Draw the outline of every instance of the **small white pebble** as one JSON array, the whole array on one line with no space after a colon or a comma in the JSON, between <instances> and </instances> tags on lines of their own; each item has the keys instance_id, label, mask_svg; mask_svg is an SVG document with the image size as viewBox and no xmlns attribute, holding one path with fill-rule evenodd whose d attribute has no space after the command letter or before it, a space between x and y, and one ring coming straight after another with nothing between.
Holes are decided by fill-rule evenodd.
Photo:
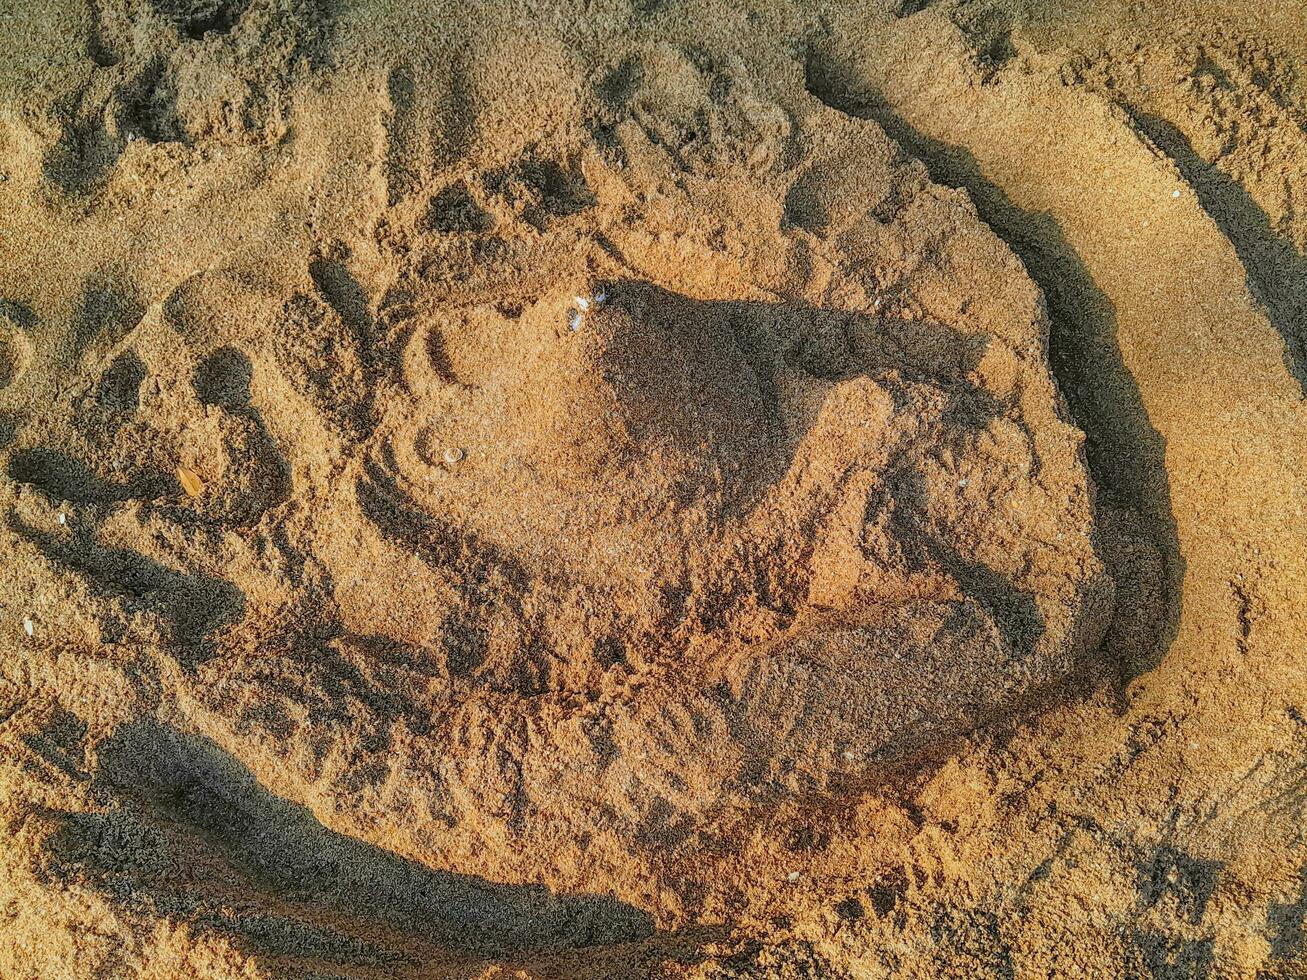
<instances>
[{"instance_id":1,"label":"small white pebble","mask_svg":"<svg viewBox=\"0 0 1307 980\"><path fill-rule=\"evenodd\" d=\"M590 304L590 300L583 296L575 296L574 301L575 305L583 312L589 308Z\"/></svg>"},{"instance_id":2,"label":"small white pebble","mask_svg":"<svg viewBox=\"0 0 1307 980\"><path fill-rule=\"evenodd\" d=\"M567 316L567 322L569 327L572 332L576 332L580 330L582 323L582 315L580 311L576 309L569 309Z\"/></svg>"},{"instance_id":3,"label":"small white pebble","mask_svg":"<svg viewBox=\"0 0 1307 980\"><path fill-rule=\"evenodd\" d=\"M466 454L462 448L456 447L449 447L444 450L443 457L444 462L450 465L456 464L464 459Z\"/></svg>"},{"instance_id":4,"label":"small white pebble","mask_svg":"<svg viewBox=\"0 0 1307 980\"><path fill-rule=\"evenodd\" d=\"M607 301L608 297L606 290L600 289L594 296L594 300L595 304L600 305L604 304Z\"/></svg>"},{"instance_id":5,"label":"small white pebble","mask_svg":"<svg viewBox=\"0 0 1307 980\"><path fill-rule=\"evenodd\" d=\"M958 480L958 484L957 484L959 488L965 488L969 482L967 478L963 478Z\"/></svg>"},{"instance_id":6,"label":"small white pebble","mask_svg":"<svg viewBox=\"0 0 1307 980\"><path fill-rule=\"evenodd\" d=\"M787 881L791 883L797 882L800 877L800 871L791 871L787 876Z\"/></svg>"},{"instance_id":7,"label":"small white pebble","mask_svg":"<svg viewBox=\"0 0 1307 980\"><path fill-rule=\"evenodd\" d=\"M32 637L34 633L34 623L30 617L25 617L22 622L24 632L28 637Z\"/></svg>"},{"instance_id":8,"label":"small white pebble","mask_svg":"<svg viewBox=\"0 0 1307 980\"><path fill-rule=\"evenodd\" d=\"M1175 200L1181 197L1181 191L1177 189L1172 192L1172 196Z\"/></svg>"},{"instance_id":9,"label":"small white pebble","mask_svg":"<svg viewBox=\"0 0 1307 980\"><path fill-rule=\"evenodd\" d=\"M62 526L67 525L67 515L61 511L57 516L57 523Z\"/></svg>"}]
</instances>

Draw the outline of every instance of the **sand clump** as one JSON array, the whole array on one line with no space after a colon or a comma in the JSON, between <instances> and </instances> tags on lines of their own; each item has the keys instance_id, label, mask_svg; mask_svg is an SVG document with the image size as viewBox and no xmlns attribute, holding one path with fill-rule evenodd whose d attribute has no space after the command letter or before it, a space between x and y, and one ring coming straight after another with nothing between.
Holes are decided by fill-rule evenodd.
<instances>
[{"instance_id":1,"label":"sand clump","mask_svg":"<svg viewBox=\"0 0 1307 980\"><path fill-rule=\"evenodd\" d=\"M1225 855L1188 825L1202 792L1156 760L1220 726L1170 685L1163 652L1214 692L1221 671L1259 663L1256 700L1294 697L1270 570L1274 563L1197 513L1209 503L1196 476L1217 466L1251 503L1225 508L1251 543L1264 513L1289 514L1288 476L1249 475L1298 429L1284 366L1296 371L1294 194L1263 162L1296 160L1292 78L1260 49L1217 37L1210 52L1178 48L1137 75L1130 54L1036 53L1026 33L1056 29L999 4L863 5L843 11L645 3L549 16L510 4L451 10L287 0L120 1L36 12L74 40L49 42L67 72L7 85L0 135L12 232L0 246L0 502L9 557L0 568L1 814L16 843L3 862L5 975L209 976L746 975L1004 975L1067 971L1066 944L1090 943L1105 975L1194 962L1217 940L1223 958L1292 964L1292 954L1253 948L1290 902L1281 822L1302 808L1287 734L1245 719L1250 744L1283 761L1266 787L1263 920L1250 927L1220 883L1255 879L1253 848ZM1253 424L1245 390L1194 339L1238 323L1244 369L1268 424ZM1274 220L1209 219L1170 192L1185 175L1213 209L1243 185ZM1180 368L1191 369L1231 418L1187 422ZM1227 467L1221 431L1267 440L1245 474ZM1194 294L1146 289L1182 261ZM1080 205L1092 199L1145 237L1108 229ZM1280 120L1273 137L1240 126L1248 111ZM1149 809L1171 791L1187 801L1170 819ZM1254 778L1210 812L1227 821ZM1229 638L1233 655L1204 655L1210 637Z\"/></svg>"}]
</instances>

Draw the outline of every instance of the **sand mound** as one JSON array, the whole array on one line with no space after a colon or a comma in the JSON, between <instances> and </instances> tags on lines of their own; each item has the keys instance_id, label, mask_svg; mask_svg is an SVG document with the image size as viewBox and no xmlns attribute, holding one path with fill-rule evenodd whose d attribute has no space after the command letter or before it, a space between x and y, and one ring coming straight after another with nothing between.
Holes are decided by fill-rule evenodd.
<instances>
[{"instance_id":1,"label":"sand mound","mask_svg":"<svg viewBox=\"0 0 1307 980\"><path fill-rule=\"evenodd\" d=\"M651 855L799 794L834 793L883 778L883 767L1004 712L1079 669L1105 630L1112 591L1092 546L1089 489L1077 433L1063 421L1046 364L1044 312L1020 267L959 196L934 188L872 123L849 119L796 92L787 105L662 44L599 79L587 126L579 112L552 142L521 145L493 110L508 89L468 97L485 161L395 184L392 157L406 130L381 108L383 206L372 213L369 233L328 237L286 273L232 264L196 268L157 301L103 270L79 329L102 372L25 428L8 455L17 509L10 531L37 577L66 596L42 613L39 643L92 642L144 646L175 666L176 710L257 772L276 766L274 788L371 837L475 873L574 876L605 849ZM235 8L159 9L163 21L212 49ZM172 473L181 464L206 484L194 501L179 495ZM50 525L54 511L77 508L67 529Z\"/></svg>"}]
</instances>

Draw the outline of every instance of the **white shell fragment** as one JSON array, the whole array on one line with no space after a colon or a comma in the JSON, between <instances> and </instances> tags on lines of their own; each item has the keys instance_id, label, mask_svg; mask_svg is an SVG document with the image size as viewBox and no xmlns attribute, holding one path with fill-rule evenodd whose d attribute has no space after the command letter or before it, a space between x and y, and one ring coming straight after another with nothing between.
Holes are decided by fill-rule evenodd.
<instances>
[{"instance_id":1,"label":"white shell fragment","mask_svg":"<svg viewBox=\"0 0 1307 980\"><path fill-rule=\"evenodd\" d=\"M606 290L600 288L592 295L577 295L573 297L572 303L567 312L567 321L569 329L573 332L579 331L583 325L585 312L593 306L601 306L609 299Z\"/></svg>"},{"instance_id":2,"label":"white shell fragment","mask_svg":"<svg viewBox=\"0 0 1307 980\"><path fill-rule=\"evenodd\" d=\"M22 623L24 632L30 639L34 634L34 623L30 617L24 617Z\"/></svg>"},{"instance_id":3,"label":"white shell fragment","mask_svg":"<svg viewBox=\"0 0 1307 980\"><path fill-rule=\"evenodd\" d=\"M465 457L466 453L462 448L456 447L449 447L444 450L442 458L446 464L453 465L462 461Z\"/></svg>"},{"instance_id":4,"label":"white shell fragment","mask_svg":"<svg viewBox=\"0 0 1307 980\"><path fill-rule=\"evenodd\" d=\"M61 511L57 516L56 520L59 525L64 526L67 524L67 515Z\"/></svg>"},{"instance_id":5,"label":"white shell fragment","mask_svg":"<svg viewBox=\"0 0 1307 980\"><path fill-rule=\"evenodd\" d=\"M800 878L800 871L791 871L787 876L787 881L791 883L797 882Z\"/></svg>"}]
</instances>

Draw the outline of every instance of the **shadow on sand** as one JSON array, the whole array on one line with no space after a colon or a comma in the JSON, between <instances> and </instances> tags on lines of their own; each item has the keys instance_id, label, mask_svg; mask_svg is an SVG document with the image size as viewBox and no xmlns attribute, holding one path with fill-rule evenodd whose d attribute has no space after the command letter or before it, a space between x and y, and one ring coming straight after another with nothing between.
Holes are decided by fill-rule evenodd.
<instances>
[{"instance_id":1,"label":"shadow on sand","mask_svg":"<svg viewBox=\"0 0 1307 980\"><path fill-rule=\"evenodd\" d=\"M125 805L109 812L68 814L54 846L58 867L132 903L235 936L252 949L271 956L306 957L342 964L381 965L418 958L428 967L432 962L549 953L571 948L636 942L654 935L650 917L639 909L604 895L557 896L541 885L499 885L473 876L442 872L326 828L308 809L271 794L240 761L209 740L150 720L123 725L100 749L97 780Z\"/></svg>"}]
</instances>

